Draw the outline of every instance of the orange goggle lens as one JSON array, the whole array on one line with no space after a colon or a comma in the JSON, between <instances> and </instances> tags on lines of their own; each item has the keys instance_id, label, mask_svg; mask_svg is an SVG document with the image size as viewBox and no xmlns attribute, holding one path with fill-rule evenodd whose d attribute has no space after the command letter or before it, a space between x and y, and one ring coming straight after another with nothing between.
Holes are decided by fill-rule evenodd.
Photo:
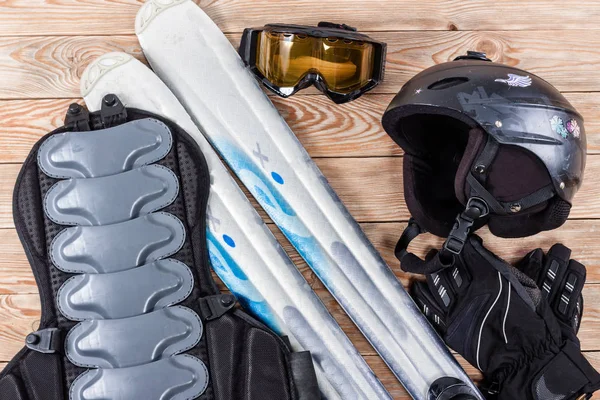
<instances>
[{"instance_id":1,"label":"orange goggle lens","mask_svg":"<svg viewBox=\"0 0 600 400\"><path fill-rule=\"evenodd\" d=\"M340 93L349 93L366 85L372 79L375 51L372 43L351 40L333 37L321 38L311 37L303 34L283 33L266 30L258 33L256 55L256 66L266 79L276 86L283 88L294 87L309 73L318 73L323 79L329 90Z\"/></svg>"}]
</instances>

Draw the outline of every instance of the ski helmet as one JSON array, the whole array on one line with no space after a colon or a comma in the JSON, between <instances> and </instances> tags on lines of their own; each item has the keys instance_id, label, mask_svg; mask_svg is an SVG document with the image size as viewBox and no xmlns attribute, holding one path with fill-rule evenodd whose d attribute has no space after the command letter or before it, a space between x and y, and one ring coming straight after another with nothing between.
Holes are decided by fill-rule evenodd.
<instances>
[{"instance_id":1,"label":"ski helmet","mask_svg":"<svg viewBox=\"0 0 600 400\"><path fill-rule=\"evenodd\" d=\"M421 228L442 237L451 236L461 223L470 231L487 223L491 232L499 237L524 237L561 226L568 218L573 198L582 182L586 158L586 140L582 117L568 101L548 82L526 71L490 61L483 53L469 52L466 56L428 68L408 81L391 102L382 119L383 128L405 152L403 167L405 200L412 216ZM454 219L462 212L466 220Z\"/></svg>"}]
</instances>

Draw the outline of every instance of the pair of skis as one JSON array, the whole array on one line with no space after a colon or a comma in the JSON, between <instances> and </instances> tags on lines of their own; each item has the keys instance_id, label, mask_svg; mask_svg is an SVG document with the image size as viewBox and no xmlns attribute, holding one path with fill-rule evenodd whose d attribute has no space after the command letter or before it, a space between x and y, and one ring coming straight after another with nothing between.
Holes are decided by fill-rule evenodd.
<instances>
[{"instance_id":1,"label":"pair of skis","mask_svg":"<svg viewBox=\"0 0 600 400\"><path fill-rule=\"evenodd\" d=\"M212 148L216 149L349 315L414 399L443 399L451 388L462 387L478 399L483 398L412 301L346 209L220 30L201 9L190 0L151 0L144 5L136 18L136 32L148 61L167 87L141 63L122 53L105 55L89 67L82 80L83 96L91 109L98 109L102 97L108 93L116 93L126 105L161 114L179 124L195 138L206 157L212 175L208 229L210 259L216 272L245 305L276 331L289 337L295 350L311 350L323 396L329 399L389 399L389 395L313 292L229 175Z\"/></svg>"},{"instance_id":2,"label":"pair of skis","mask_svg":"<svg viewBox=\"0 0 600 400\"><path fill-rule=\"evenodd\" d=\"M325 399L389 399L389 395L285 252L224 166L215 152L170 90L154 73L139 61L124 53L108 53L93 62L83 74L81 84L82 94L90 111L99 110L104 96L109 93L116 94L125 106L140 109L160 115L174 121L195 139L206 159L211 177L211 186L208 204L207 233L209 256L213 269L244 306L277 333L288 337L295 351L310 350L313 357L319 385Z\"/></svg>"}]
</instances>

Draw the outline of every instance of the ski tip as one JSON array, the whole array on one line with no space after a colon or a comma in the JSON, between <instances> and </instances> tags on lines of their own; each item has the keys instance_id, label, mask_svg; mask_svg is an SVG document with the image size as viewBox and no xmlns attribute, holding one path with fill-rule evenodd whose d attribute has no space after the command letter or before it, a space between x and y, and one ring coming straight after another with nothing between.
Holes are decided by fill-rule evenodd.
<instances>
[{"instance_id":1,"label":"ski tip","mask_svg":"<svg viewBox=\"0 0 600 400\"><path fill-rule=\"evenodd\" d=\"M177 5L190 0L148 0L142 6L136 15L135 28L136 35L141 34L151 21L159 14L165 10L176 5Z\"/></svg>"},{"instance_id":2,"label":"ski tip","mask_svg":"<svg viewBox=\"0 0 600 400\"><path fill-rule=\"evenodd\" d=\"M110 52L101 56L88 65L82 75L80 83L80 92L83 97L87 96L101 77L109 71L128 62L134 58L130 55L122 52Z\"/></svg>"}]
</instances>

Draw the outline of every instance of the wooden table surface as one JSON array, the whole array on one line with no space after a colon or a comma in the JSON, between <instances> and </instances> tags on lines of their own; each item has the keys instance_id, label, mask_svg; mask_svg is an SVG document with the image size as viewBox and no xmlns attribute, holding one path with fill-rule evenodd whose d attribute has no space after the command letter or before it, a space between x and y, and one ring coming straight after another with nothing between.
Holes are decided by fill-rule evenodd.
<instances>
[{"instance_id":1,"label":"wooden table surface","mask_svg":"<svg viewBox=\"0 0 600 400\"><path fill-rule=\"evenodd\" d=\"M544 78L560 89L584 116L588 142L588 163L583 187L576 197L570 220L560 229L521 240L501 240L483 231L487 246L512 262L536 247L548 248L559 240L573 249L573 256L588 266L588 283L584 291L586 307L580 337L587 356L596 367L600 367L600 194L600 0L369 0L203 0L198 2L236 46L243 28L278 22L314 25L321 20L347 23L389 44L385 82L360 99L345 105L336 105L314 90L306 90L289 99L271 98L350 210L403 283L408 284L408 275L401 273L392 249L409 216L403 200L401 170L402 154L381 128L380 118L388 103L404 82L418 72L437 63L448 61L468 50L484 51L494 60L525 69ZM36 328L39 318L39 303L36 285L13 225L11 199L14 183L22 161L40 136L61 125L66 108L73 101L80 101L79 79L86 66L99 55L109 51L124 51L144 60L134 32L134 17L143 0L0 0L0 369L23 345L25 336ZM396 400L408 398L401 386L321 284L287 242L276 232L286 249ZM430 235L416 240L414 247L422 252L442 241ZM476 370L461 360L472 376L478 377Z\"/></svg>"}]
</instances>

